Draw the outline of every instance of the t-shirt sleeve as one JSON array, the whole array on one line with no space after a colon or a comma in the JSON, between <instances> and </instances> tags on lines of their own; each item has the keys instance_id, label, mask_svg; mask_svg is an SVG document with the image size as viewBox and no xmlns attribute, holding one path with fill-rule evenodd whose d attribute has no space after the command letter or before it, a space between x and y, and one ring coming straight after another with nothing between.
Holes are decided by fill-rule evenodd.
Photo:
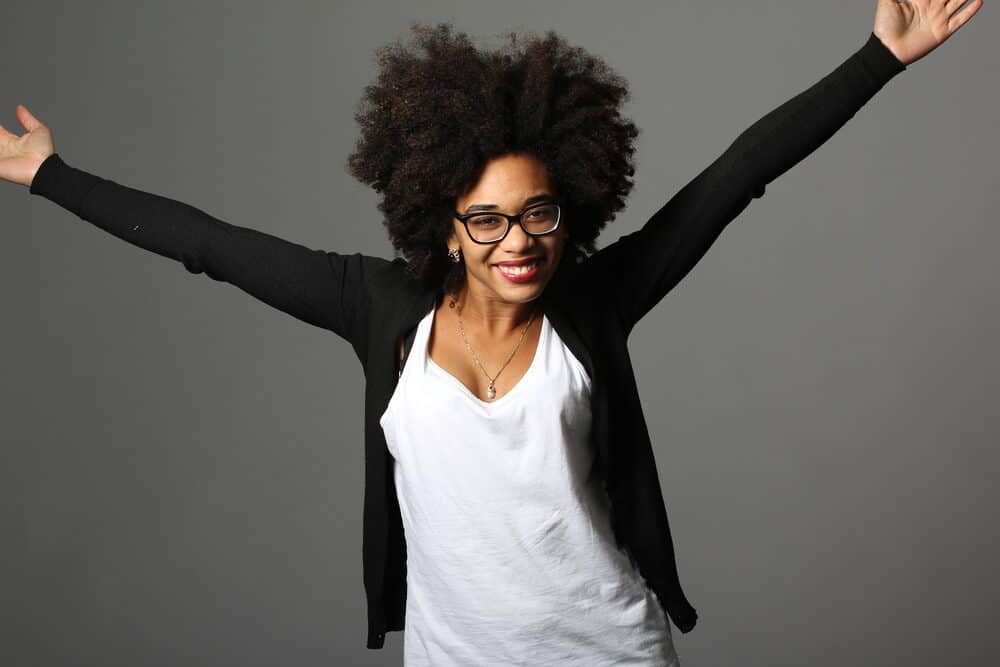
<instances>
[{"instance_id":1,"label":"t-shirt sleeve","mask_svg":"<svg viewBox=\"0 0 1000 667\"><path fill-rule=\"evenodd\" d=\"M907 68L872 32L864 45L821 80L768 113L739 135L723 154L676 193L639 230L622 236L581 263L582 275L593 290L607 290L627 332L671 290L704 255L730 221L746 208L752 199L763 197L765 186L806 157L826 141L894 76Z\"/></svg>"},{"instance_id":2,"label":"t-shirt sleeve","mask_svg":"<svg viewBox=\"0 0 1000 667\"><path fill-rule=\"evenodd\" d=\"M182 263L189 272L232 284L261 301L302 321L332 331L352 343L359 354L364 342L364 313L370 298L369 285L372 274L389 264L389 260L357 253L346 254L309 248L260 231L227 223L183 202L125 186L68 165L56 153L45 159L33 179L28 191L48 199L107 232L136 246Z\"/></svg>"}]
</instances>

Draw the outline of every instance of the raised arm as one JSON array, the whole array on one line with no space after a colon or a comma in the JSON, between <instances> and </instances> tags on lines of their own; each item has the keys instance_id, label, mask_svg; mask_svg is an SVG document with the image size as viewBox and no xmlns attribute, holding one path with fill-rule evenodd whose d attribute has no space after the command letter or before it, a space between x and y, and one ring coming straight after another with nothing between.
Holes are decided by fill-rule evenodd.
<instances>
[{"instance_id":1,"label":"raised arm","mask_svg":"<svg viewBox=\"0 0 1000 667\"><path fill-rule=\"evenodd\" d=\"M843 126L886 82L905 67L872 32L864 45L824 78L759 119L735 139L726 151L679 191L638 230L625 235L591 256L583 266L594 287L612 290L607 296L615 303L626 331L630 331L700 260L728 224L755 198L763 197L765 186L807 156Z\"/></svg>"},{"instance_id":2,"label":"raised arm","mask_svg":"<svg viewBox=\"0 0 1000 667\"><path fill-rule=\"evenodd\" d=\"M605 296L613 300L627 332L691 270L725 228L753 199L763 196L766 186L825 142L894 76L941 45L980 11L984 0L878 0L871 34L863 46L823 79L764 116L741 134L723 154L669 200L640 230L624 236L591 257L583 266L583 275L593 290L608 289Z\"/></svg>"},{"instance_id":3,"label":"raised arm","mask_svg":"<svg viewBox=\"0 0 1000 667\"><path fill-rule=\"evenodd\" d=\"M44 160L30 184L30 192L48 199L115 236L141 248L181 262L188 271L232 284L269 305L310 324L330 330L352 343L357 350L364 342L362 314L368 294L369 274L388 265L388 260L359 253L347 254L311 249L266 233L227 223L183 202L128 187L67 165L56 152Z\"/></svg>"}]
</instances>

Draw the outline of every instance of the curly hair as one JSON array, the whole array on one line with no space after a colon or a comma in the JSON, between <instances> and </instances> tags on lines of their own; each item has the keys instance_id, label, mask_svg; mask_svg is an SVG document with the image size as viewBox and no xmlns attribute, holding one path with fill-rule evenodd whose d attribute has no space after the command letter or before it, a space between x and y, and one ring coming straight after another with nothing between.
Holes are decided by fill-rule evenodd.
<instances>
[{"instance_id":1,"label":"curly hair","mask_svg":"<svg viewBox=\"0 0 1000 667\"><path fill-rule=\"evenodd\" d=\"M506 153L528 153L543 162L561 201L569 233L565 253L574 264L595 251L595 242L602 229L623 207L633 184L636 125L620 114L620 106L629 99L628 84L599 57L571 45L550 29L544 35L507 33L508 42L495 51L478 49L467 35L446 22L433 26L410 22L412 45L398 39L376 50L377 82L367 86L354 114L362 133L347 163L350 174L382 195L379 206L395 252L405 255L408 271L425 285L455 292L465 281L464 263L452 263L446 256L446 242L453 229L453 208L456 198L474 186L487 161Z\"/></svg>"}]
</instances>

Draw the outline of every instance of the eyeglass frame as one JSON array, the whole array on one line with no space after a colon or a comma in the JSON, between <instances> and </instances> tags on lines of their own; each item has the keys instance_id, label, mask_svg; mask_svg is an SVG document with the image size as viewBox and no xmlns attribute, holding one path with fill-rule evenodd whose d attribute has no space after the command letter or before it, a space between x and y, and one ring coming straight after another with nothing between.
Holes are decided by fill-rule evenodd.
<instances>
[{"instance_id":1,"label":"eyeglass frame","mask_svg":"<svg viewBox=\"0 0 1000 667\"><path fill-rule=\"evenodd\" d=\"M487 245L498 243L504 240L509 233L514 223L520 224L524 232L530 236L537 237L545 236L557 231L562 221L562 207L559 201L538 202L527 207L515 215L508 215L502 212L486 211L479 211L463 214L453 211L454 217L463 223L469 238L476 244ZM491 241L479 241L473 238L467 222L469 218L482 215L497 215L505 218L507 222L506 230L498 239ZM557 207L557 221L555 226L550 230L538 234L528 231L522 223L522 218L528 211L541 206L553 206Z\"/></svg>"}]
</instances>

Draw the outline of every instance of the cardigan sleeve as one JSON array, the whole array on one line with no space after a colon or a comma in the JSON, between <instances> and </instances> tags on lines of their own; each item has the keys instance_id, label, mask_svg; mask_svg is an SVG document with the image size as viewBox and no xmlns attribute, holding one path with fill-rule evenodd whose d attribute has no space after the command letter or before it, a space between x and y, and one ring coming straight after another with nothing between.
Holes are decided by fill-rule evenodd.
<instances>
[{"instance_id":1,"label":"cardigan sleeve","mask_svg":"<svg viewBox=\"0 0 1000 667\"><path fill-rule=\"evenodd\" d=\"M760 118L737 137L725 152L673 196L639 230L625 235L588 258L581 267L593 288L612 291L606 295L614 304L627 332L671 290L704 255L728 223L747 207L751 200L763 196L766 186L824 143L895 75L906 68L873 32L864 45L821 80Z\"/></svg>"},{"instance_id":2,"label":"cardigan sleeve","mask_svg":"<svg viewBox=\"0 0 1000 667\"><path fill-rule=\"evenodd\" d=\"M105 231L136 246L182 263L189 272L232 284L259 300L300 320L331 331L352 343L357 351L364 346L364 309L367 305L369 276L390 261L358 253L348 254L312 249L266 233L224 222L195 207L173 199L128 187L67 165L56 152L42 163L29 188L31 194L41 195Z\"/></svg>"}]
</instances>

